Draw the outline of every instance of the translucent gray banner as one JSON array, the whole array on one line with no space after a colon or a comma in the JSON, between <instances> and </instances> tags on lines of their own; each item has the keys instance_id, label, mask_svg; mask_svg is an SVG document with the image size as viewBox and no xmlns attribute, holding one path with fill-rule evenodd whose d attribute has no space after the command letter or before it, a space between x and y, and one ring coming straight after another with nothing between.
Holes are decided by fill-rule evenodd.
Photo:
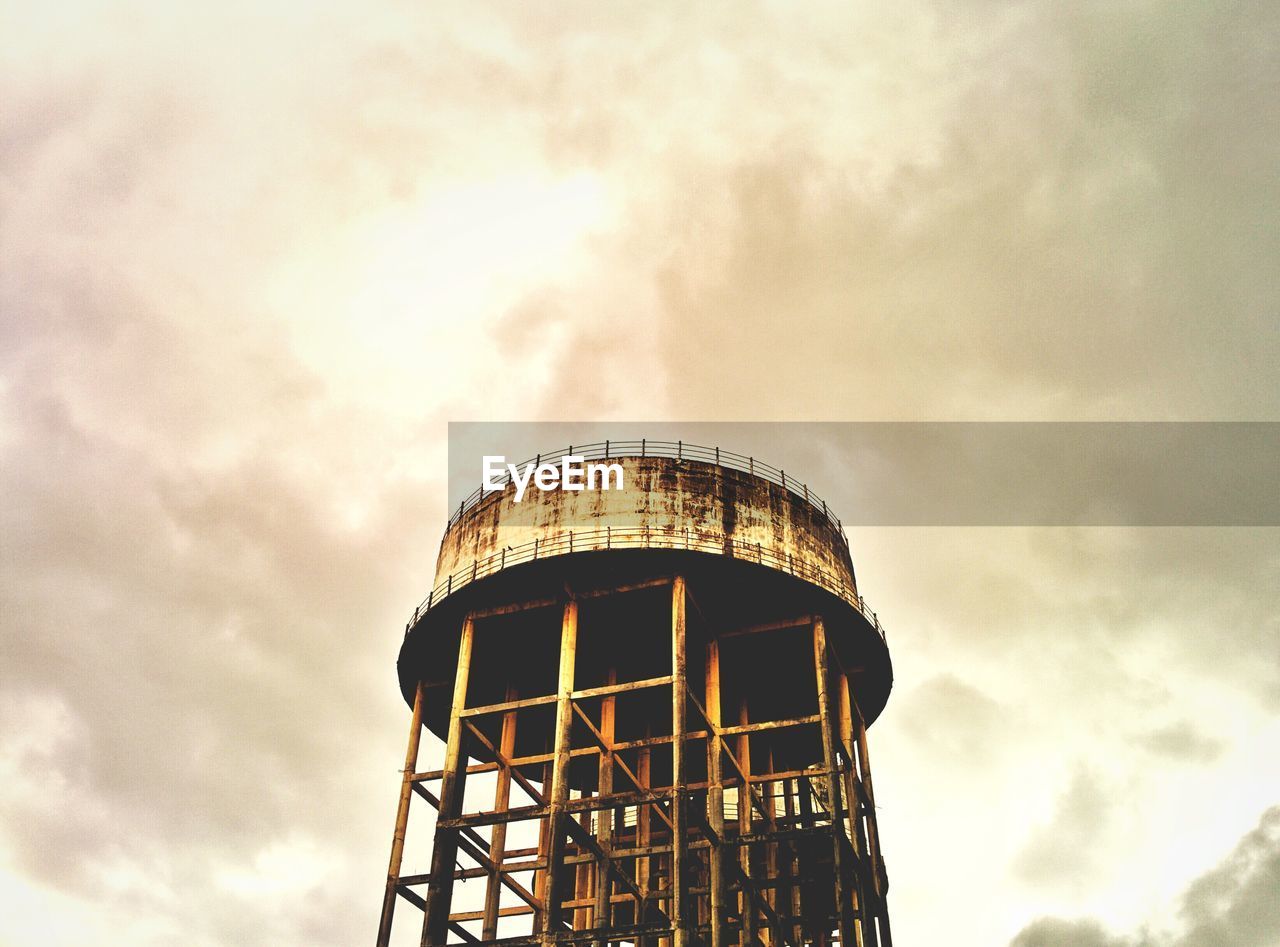
<instances>
[{"instance_id":1,"label":"translucent gray banner","mask_svg":"<svg viewBox=\"0 0 1280 947\"><path fill-rule=\"evenodd\" d=\"M456 422L449 425L449 490L451 518L479 499L485 458L501 456L523 475L529 462L561 464L565 453L597 459L644 454L719 464L763 476L812 501L845 526L1280 526L1280 422L579 422Z\"/></svg>"}]
</instances>

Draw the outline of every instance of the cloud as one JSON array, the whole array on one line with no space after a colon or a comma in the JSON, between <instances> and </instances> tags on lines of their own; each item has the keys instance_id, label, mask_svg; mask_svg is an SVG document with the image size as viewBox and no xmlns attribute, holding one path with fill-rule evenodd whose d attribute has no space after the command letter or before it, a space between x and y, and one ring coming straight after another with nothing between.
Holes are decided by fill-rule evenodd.
<instances>
[{"instance_id":1,"label":"cloud","mask_svg":"<svg viewBox=\"0 0 1280 947\"><path fill-rule=\"evenodd\" d=\"M1113 805L1095 772L1079 766L1072 775L1070 782L1057 801L1052 820L1036 828L1015 861L1014 870L1023 880L1038 886L1051 886L1069 883L1079 884L1099 857L1101 847L1098 843L1108 828Z\"/></svg>"},{"instance_id":2,"label":"cloud","mask_svg":"<svg viewBox=\"0 0 1280 947\"><path fill-rule=\"evenodd\" d=\"M1280 902L1275 895L1280 886L1280 806L1265 811L1256 828L1244 836L1224 862L1197 878L1181 896L1177 933L1163 935L1158 942L1181 947L1268 947L1280 941ZM1011 947L1054 947L1058 945L1086 945L1090 947L1144 947L1155 942L1146 930L1128 937L1108 935L1097 921L1088 919L1070 920L1042 917L1025 927L1011 942Z\"/></svg>"},{"instance_id":3,"label":"cloud","mask_svg":"<svg viewBox=\"0 0 1280 947\"><path fill-rule=\"evenodd\" d=\"M29 427L17 447L26 462L5 467L5 490L22 492L24 505L5 514L3 595L7 629L0 685L18 703L0 724L19 775L0 794L6 827L0 847L29 881L88 892L114 909L176 922L191 911L190 897L207 875L233 877L257 863L263 845L329 845L326 825L337 816L357 826L376 811L365 804L368 756L349 728L395 743L396 717L370 705L369 694L395 690L390 666L397 624L417 585L398 568L408 537L390 522L422 516L421 501L389 487L377 493L365 528L352 530L336 519L328 490L312 491L268 458L246 459L212 479L190 470L160 471L137 452L76 429L64 413L51 410ZM269 905L241 906L243 885L206 891L212 910L205 921L185 923L199 943L268 943L292 936ZM353 938L361 925L354 925L328 937Z\"/></svg>"},{"instance_id":4,"label":"cloud","mask_svg":"<svg viewBox=\"0 0 1280 947\"><path fill-rule=\"evenodd\" d=\"M1191 722L1185 720L1143 733L1135 737L1135 743L1153 753L1188 762L1207 763L1220 757L1225 747L1225 742L1198 731Z\"/></svg>"},{"instance_id":5,"label":"cloud","mask_svg":"<svg viewBox=\"0 0 1280 947\"><path fill-rule=\"evenodd\" d=\"M443 513L446 419L680 414L686 417L1268 417L1276 414L1276 230L1275 11L1248 8L1029 4L957 9L921 2L884 9L820 3L803 19L784 7L471 6L463 13L398 2L373 10L346 3L180 5L136 1L15 7L0 14L11 51L0 74L6 117L0 142L0 596L0 867L26 902L74 921L38 931L52 943L347 944L368 936L381 888L405 722L392 668L402 621L428 585ZM1054 798L1053 765L1091 743L1110 748L1108 780L1151 800L1168 751L1182 751L1178 772L1216 791L1250 782L1234 756L1265 736L1279 701L1275 534L1251 531L926 533L890 536L855 535L860 578L889 621L900 689L872 736L900 938L935 943L1025 846L1027 876L1049 892L1073 888L1063 837L1105 808L1081 770L1037 836L1033 800ZM1185 923L1211 939L1265 929L1268 834L1229 875L1187 897ZM1001 888L1015 920L975 920L972 944L1041 910ZM1144 823L1156 836L1194 810L1177 796ZM830 444L779 444L800 464L824 465ZM305 894L318 883L332 898L265 899L273 889Z\"/></svg>"},{"instance_id":6,"label":"cloud","mask_svg":"<svg viewBox=\"0 0 1280 947\"><path fill-rule=\"evenodd\" d=\"M1034 922L1017 935L1011 943L1011 947L1139 947L1139 942L1110 935L1096 921L1068 921L1055 918L1043 918Z\"/></svg>"},{"instance_id":7,"label":"cloud","mask_svg":"<svg viewBox=\"0 0 1280 947\"><path fill-rule=\"evenodd\" d=\"M909 736L922 744L920 752L929 754L941 765L953 767L962 772L975 772L1009 750L1017 727L1009 718L1006 708L952 674L945 673L923 682L907 693L895 695L898 726Z\"/></svg>"},{"instance_id":8,"label":"cloud","mask_svg":"<svg viewBox=\"0 0 1280 947\"><path fill-rule=\"evenodd\" d=\"M1257 827L1241 839L1233 852L1221 865L1200 877L1187 891L1182 900L1180 917L1186 929L1181 943L1206 947L1263 947L1280 941L1280 901L1275 893L1280 889L1280 805L1264 813Z\"/></svg>"},{"instance_id":9,"label":"cloud","mask_svg":"<svg viewBox=\"0 0 1280 947\"><path fill-rule=\"evenodd\" d=\"M740 153L710 200L692 197L703 178L694 164L677 199L692 211L688 239L663 269L668 331L665 354L682 405L738 405L740 416L752 415L756 379L771 378L770 416L872 417L1269 416L1278 406L1263 380L1279 354L1278 336L1259 315L1275 308L1280 283L1257 269L1275 248L1264 223L1278 198L1257 155L1277 153L1275 127L1259 128L1255 118L1275 111L1249 76L1275 75L1264 51L1277 23L1245 4L1192 9L1025 6L984 9L946 23L947 37L926 55L883 61L901 50L892 40L867 52L865 82L825 87L812 71L789 77L780 94L819 105L799 109L791 129ZM897 134L876 139L876 151L834 147L843 137L890 118L856 109L857 95L878 93L906 116ZM722 376L698 372L696 353L720 345L735 371ZM1198 42L1205 33L1224 37L1233 55ZM820 110L844 93L855 107ZM783 352L763 342L772 337L792 340ZM934 122L927 134L912 123L925 115ZM822 379L818 396L805 379ZM903 45L920 39L904 29Z\"/></svg>"}]
</instances>

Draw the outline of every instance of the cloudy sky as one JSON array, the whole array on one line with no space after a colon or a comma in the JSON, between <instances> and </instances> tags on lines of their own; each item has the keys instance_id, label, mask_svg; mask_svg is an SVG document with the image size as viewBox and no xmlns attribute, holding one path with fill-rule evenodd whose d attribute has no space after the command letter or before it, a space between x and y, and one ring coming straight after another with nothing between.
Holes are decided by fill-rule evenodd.
<instances>
[{"instance_id":1,"label":"cloudy sky","mask_svg":"<svg viewBox=\"0 0 1280 947\"><path fill-rule=\"evenodd\" d=\"M0 945L350 945L373 940L408 720L393 675L404 619L429 586L444 518L448 420L1100 420L1280 420L1280 6L1266 3L1083 2L830 4L551 4L56 2L0 7ZM1280 529L853 528L859 583L889 626L898 686L870 737L899 944L1122 947L1280 944Z\"/></svg>"}]
</instances>

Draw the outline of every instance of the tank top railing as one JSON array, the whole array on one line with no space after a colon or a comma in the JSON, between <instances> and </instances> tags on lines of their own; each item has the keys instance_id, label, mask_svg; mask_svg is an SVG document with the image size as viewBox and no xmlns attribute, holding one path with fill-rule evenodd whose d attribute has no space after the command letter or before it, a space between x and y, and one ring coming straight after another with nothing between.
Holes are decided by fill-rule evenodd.
<instances>
[{"instance_id":1,"label":"tank top railing","mask_svg":"<svg viewBox=\"0 0 1280 947\"><path fill-rule=\"evenodd\" d=\"M783 487L793 494L805 500L835 526L842 541L847 545L841 522L828 507L826 503L803 482L786 474L784 469L774 467L753 457L715 447L706 447L685 442L641 439L637 440L611 440L579 445L571 445L563 449L537 455L516 466L522 470L529 464L558 463L566 456L582 457L586 461L614 460L623 458L652 457L704 462L753 475ZM452 512L446 528L451 528L467 511L475 506L490 492L481 487L471 493ZM504 487L511 482L508 471L495 479Z\"/></svg>"},{"instance_id":2,"label":"tank top railing","mask_svg":"<svg viewBox=\"0 0 1280 947\"><path fill-rule=\"evenodd\" d=\"M607 526L591 530L568 531L517 546L506 546L498 552L475 560L444 577L415 610L411 624L450 595L466 585L515 565L571 553L631 548L684 550L718 554L767 566L808 581L836 595L854 607L884 639L885 633L876 614L856 591L836 573L766 545L730 538L721 533L665 528Z\"/></svg>"}]
</instances>

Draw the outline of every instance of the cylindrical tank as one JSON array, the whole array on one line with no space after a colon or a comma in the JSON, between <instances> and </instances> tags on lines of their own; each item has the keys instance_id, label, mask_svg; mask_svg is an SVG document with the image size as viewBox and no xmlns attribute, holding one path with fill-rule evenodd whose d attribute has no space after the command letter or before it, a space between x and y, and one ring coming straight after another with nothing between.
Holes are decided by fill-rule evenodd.
<instances>
[{"instance_id":1,"label":"cylindrical tank","mask_svg":"<svg viewBox=\"0 0 1280 947\"><path fill-rule=\"evenodd\" d=\"M407 775L397 830L402 839L410 791L426 796L440 811L432 873L426 876L424 943L443 944L446 930L491 942L522 911L533 917L528 942L572 941L584 925L605 940L671 938L674 943L825 942L891 943L864 731L886 705L893 672L883 630L859 593L846 538L835 515L804 483L755 459L707 448L645 441L571 448L572 455L621 467L622 489L497 491L474 494L455 511L442 541L433 588L407 628L398 663L401 692L416 714L410 752L416 755L418 721L449 745L443 772ZM475 917L450 909L458 846L473 847L491 881L487 908ZM506 824L537 820L539 837L527 885L504 873ZM461 786L469 772L498 771L502 790L486 813L464 813ZM401 881L395 845L386 899L418 897ZM528 790L535 804L512 816L511 781ZM498 909L503 886L519 895L520 906ZM436 777L443 784L438 797L423 786ZM467 835L498 824L483 841ZM686 846L688 864L669 855Z\"/></svg>"}]
</instances>

